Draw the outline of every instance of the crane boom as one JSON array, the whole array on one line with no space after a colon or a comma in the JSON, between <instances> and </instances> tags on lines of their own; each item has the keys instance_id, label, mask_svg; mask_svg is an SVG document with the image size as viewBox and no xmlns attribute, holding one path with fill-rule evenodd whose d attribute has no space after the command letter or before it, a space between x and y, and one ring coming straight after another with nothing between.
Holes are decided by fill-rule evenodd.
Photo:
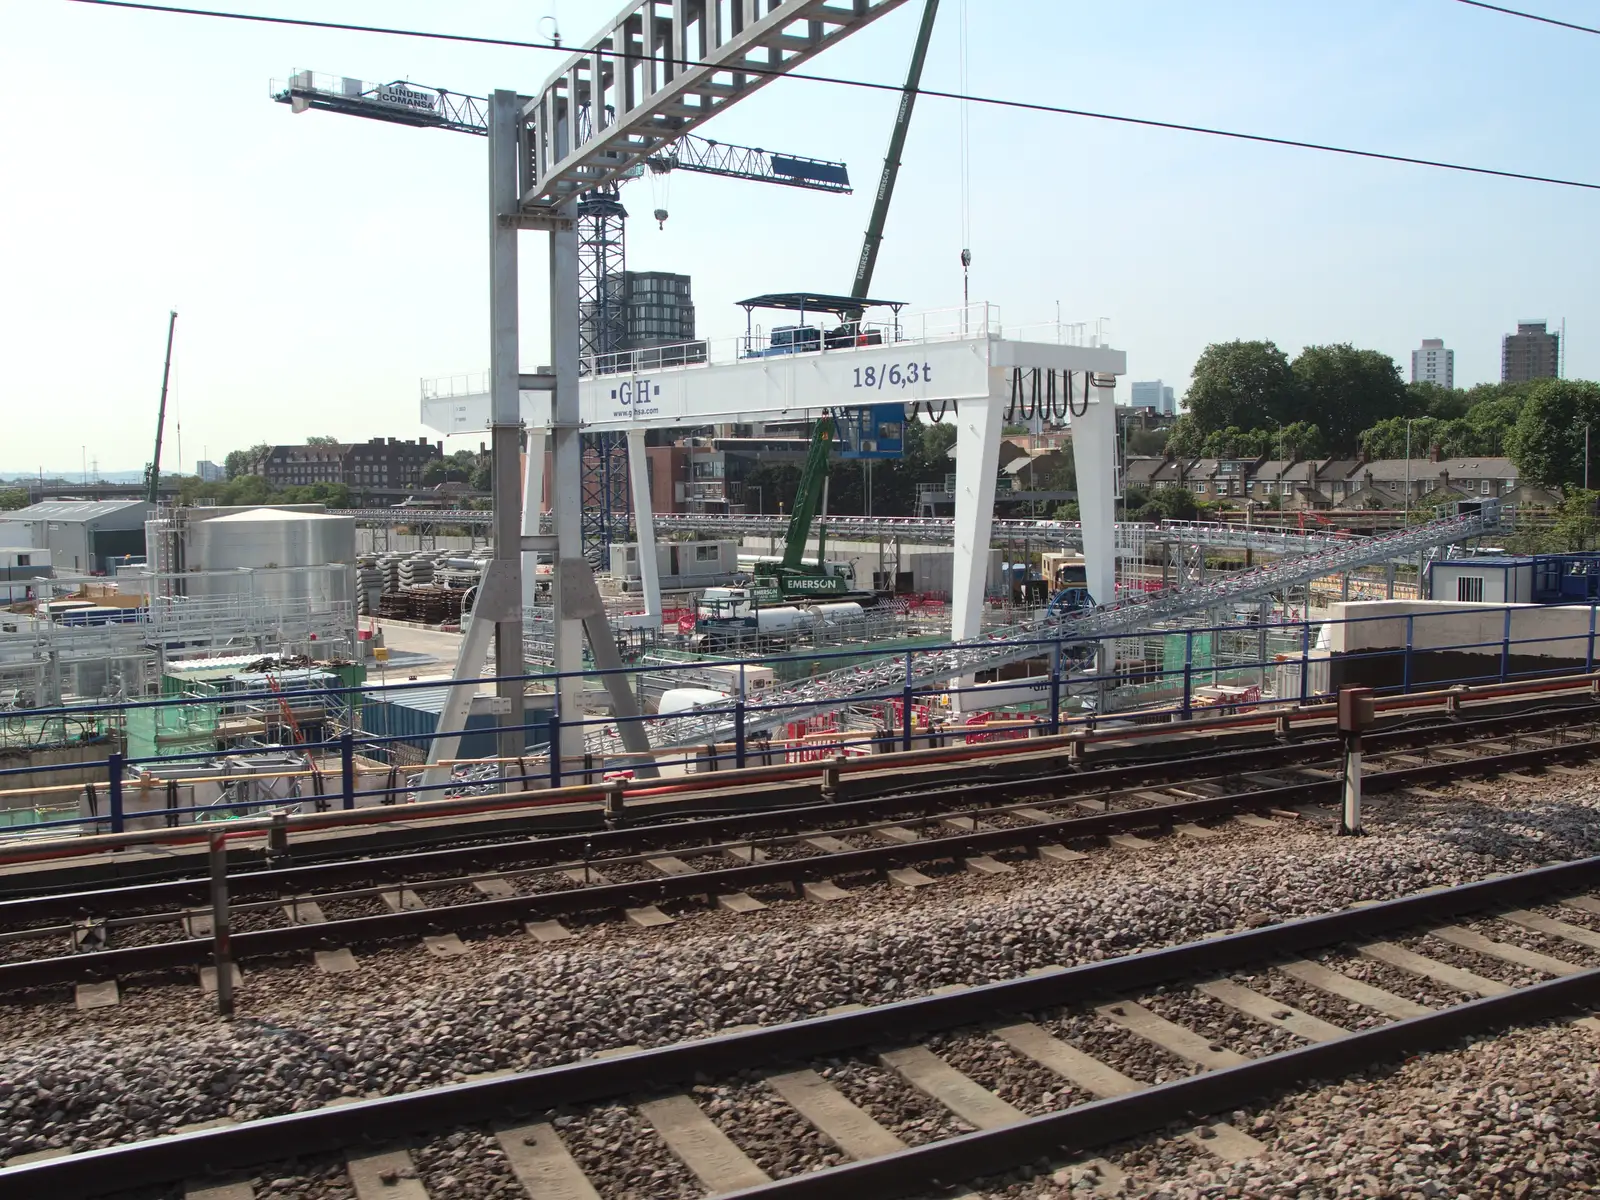
<instances>
[{"instance_id":1,"label":"crane boom","mask_svg":"<svg viewBox=\"0 0 1600 1200\"><path fill-rule=\"evenodd\" d=\"M926 0L925 6L887 152L850 295L859 299L869 294L890 204L896 183L908 130L918 91L939 1Z\"/></svg>"},{"instance_id":2,"label":"crane boom","mask_svg":"<svg viewBox=\"0 0 1600 1200\"><path fill-rule=\"evenodd\" d=\"M441 128L451 131L488 136L488 100L406 81L375 83L347 77L325 75L304 70L293 72L287 82L274 82L271 91L273 100L290 105L294 113L317 109L421 128Z\"/></svg>"},{"instance_id":3,"label":"crane boom","mask_svg":"<svg viewBox=\"0 0 1600 1200\"><path fill-rule=\"evenodd\" d=\"M765 182L806 189L851 194L852 190L846 164L772 152L761 149L723 143L686 134L664 152L649 159L648 166L657 173L678 170Z\"/></svg>"},{"instance_id":4,"label":"crane boom","mask_svg":"<svg viewBox=\"0 0 1600 1200\"><path fill-rule=\"evenodd\" d=\"M158 503L159 480L165 412L170 374L171 358L177 311L170 312L164 365L158 412L158 418L152 462L146 467L146 500L152 504Z\"/></svg>"},{"instance_id":5,"label":"crane boom","mask_svg":"<svg viewBox=\"0 0 1600 1200\"><path fill-rule=\"evenodd\" d=\"M272 99L291 106L295 112L317 109L421 128L434 128L482 136L488 135L487 99L405 81L379 83L296 70L286 83L273 84ZM843 194L852 193L846 164L720 142L686 134L648 160L649 169L659 172L679 170Z\"/></svg>"},{"instance_id":6,"label":"crane boom","mask_svg":"<svg viewBox=\"0 0 1600 1200\"><path fill-rule=\"evenodd\" d=\"M797 491L786 537L784 554L780 566L786 570L796 571L802 568L810 530L822 501L828 473L829 454L833 433L833 424L830 417L824 416L817 422Z\"/></svg>"}]
</instances>

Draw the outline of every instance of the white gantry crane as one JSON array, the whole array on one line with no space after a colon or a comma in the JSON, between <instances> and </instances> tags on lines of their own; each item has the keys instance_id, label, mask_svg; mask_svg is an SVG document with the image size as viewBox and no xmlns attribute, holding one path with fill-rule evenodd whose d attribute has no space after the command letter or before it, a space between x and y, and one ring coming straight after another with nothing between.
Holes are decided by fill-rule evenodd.
<instances>
[{"instance_id":1,"label":"white gantry crane","mask_svg":"<svg viewBox=\"0 0 1600 1200\"><path fill-rule=\"evenodd\" d=\"M461 107L429 119L406 93L417 89L391 86L391 100L417 108L414 124L485 125L489 142L490 344L489 408L495 496L494 558L484 577L440 723L429 764L452 756L469 713L493 624L503 757L522 752L524 716L520 552L548 551L554 554L556 754L580 754L582 637L587 635L594 662L604 673L627 747L642 752L648 747L635 699L627 685L582 543L582 468L579 399L579 263L576 204L584 194L616 184L717 114L906 2L891 0L631 0L583 48L570 55L534 96L498 89L483 103L449 94ZM524 372L518 358L518 233L527 229L549 235L552 369L542 373ZM521 391L545 394L553 447L554 534L524 530L520 489ZM424 784L445 783L448 769L430 766Z\"/></svg>"}]
</instances>

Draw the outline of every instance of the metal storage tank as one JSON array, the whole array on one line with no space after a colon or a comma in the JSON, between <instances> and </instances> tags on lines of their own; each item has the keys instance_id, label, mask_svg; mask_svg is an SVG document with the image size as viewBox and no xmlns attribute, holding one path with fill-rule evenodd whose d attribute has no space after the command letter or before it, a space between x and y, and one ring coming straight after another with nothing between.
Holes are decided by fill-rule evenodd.
<instances>
[{"instance_id":1,"label":"metal storage tank","mask_svg":"<svg viewBox=\"0 0 1600 1200\"><path fill-rule=\"evenodd\" d=\"M223 595L246 594L256 599L306 601L322 604L350 601L352 591L351 578L355 561L354 518L323 513L289 511L263 507L197 522L190 525L185 563L190 571L225 571L249 568L255 573L247 582L218 578L194 581L188 590L191 595ZM346 571L311 572L273 569L314 567L337 563L346 565Z\"/></svg>"}]
</instances>

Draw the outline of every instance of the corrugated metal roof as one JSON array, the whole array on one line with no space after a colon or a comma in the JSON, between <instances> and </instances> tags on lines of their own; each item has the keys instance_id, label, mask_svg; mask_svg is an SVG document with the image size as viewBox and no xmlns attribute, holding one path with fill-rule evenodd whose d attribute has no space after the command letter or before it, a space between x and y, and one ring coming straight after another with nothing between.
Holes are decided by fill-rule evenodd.
<instances>
[{"instance_id":1,"label":"corrugated metal roof","mask_svg":"<svg viewBox=\"0 0 1600 1200\"><path fill-rule=\"evenodd\" d=\"M135 506L147 510L151 507L146 500L115 500L111 501L45 501L16 510L0 514L0 519L30 521L48 520L67 521L88 521L123 512Z\"/></svg>"}]
</instances>

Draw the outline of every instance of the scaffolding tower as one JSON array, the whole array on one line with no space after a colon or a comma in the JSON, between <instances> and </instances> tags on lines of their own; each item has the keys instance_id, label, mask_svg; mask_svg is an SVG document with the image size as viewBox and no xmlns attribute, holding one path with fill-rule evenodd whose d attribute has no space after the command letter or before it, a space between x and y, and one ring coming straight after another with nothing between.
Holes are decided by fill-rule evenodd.
<instances>
[{"instance_id":1,"label":"scaffolding tower","mask_svg":"<svg viewBox=\"0 0 1600 1200\"><path fill-rule=\"evenodd\" d=\"M626 348L628 332L626 285L626 210L615 185L585 194L578 200L580 365L611 361L609 357ZM625 537L631 512L626 437L618 431L582 435L582 531L584 555L594 570L609 570L609 546L618 531Z\"/></svg>"}]
</instances>

